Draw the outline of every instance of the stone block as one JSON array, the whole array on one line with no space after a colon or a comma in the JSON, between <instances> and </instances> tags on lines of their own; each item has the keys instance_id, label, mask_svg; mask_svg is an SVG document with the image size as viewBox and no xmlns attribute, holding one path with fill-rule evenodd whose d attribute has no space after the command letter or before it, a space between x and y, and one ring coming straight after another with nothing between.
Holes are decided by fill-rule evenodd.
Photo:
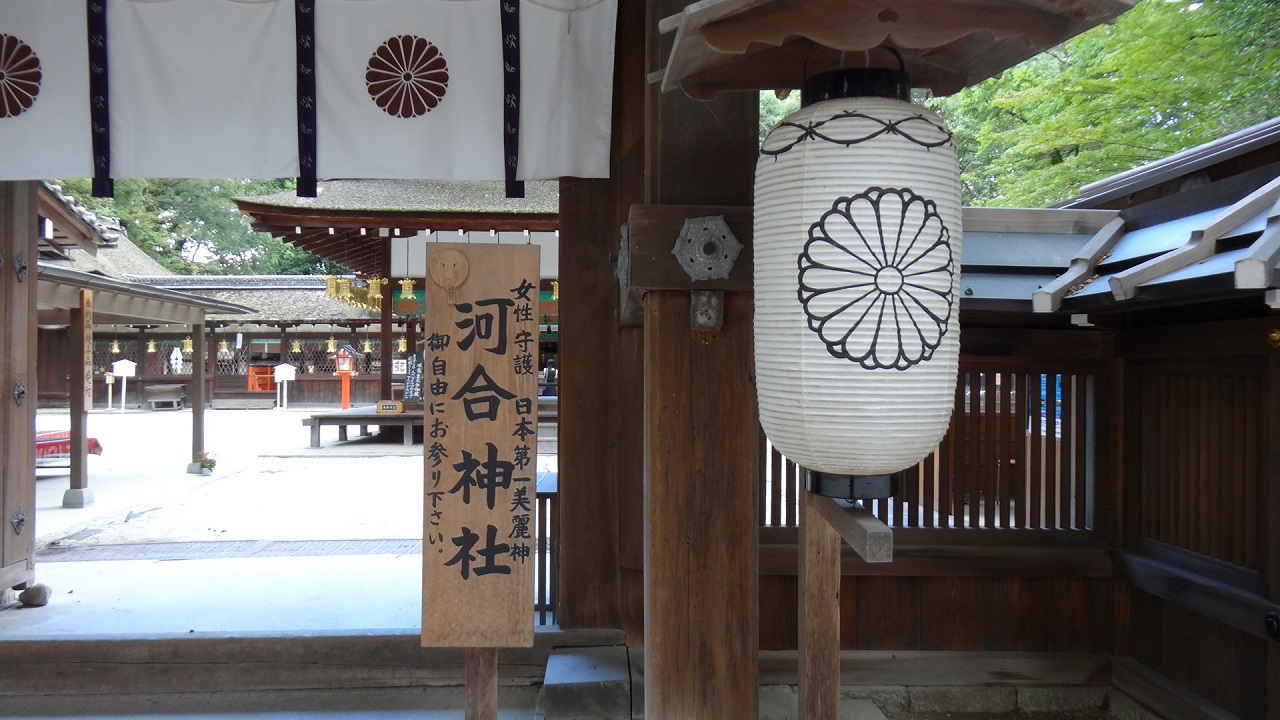
<instances>
[{"instance_id":1,"label":"stone block","mask_svg":"<svg viewBox=\"0 0 1280 720\"><path fill-rule=\"evenodd\" d=\"M1013 712L1017 707L1017 696L1016 689L1012 687L910 687L908 690L911 702L911 711L970 713L992 713Z\"/></svg>"},{"instance_id":2,"label":"stone block","mask_svg":"<svg viewBox=\"0 0 1280 720\"><path fill-rule=\"evenodd\" d=\"M627 651L624 646L557 648L548 658L545 679L539 697L538 705L541 716L547 720L628 720L632 717L631 702L631 682Z\"/></svg>"},{"instance_id":3,"label":"stone block","mask_svg":"<svg viewBox=\"0 0 1280 720\"><path fill-rule=\"evenodd\" d=\"M902 712L910 709L910 699L908 688L904 686L841 686L841 697L845 699L868 699L884 712Z\"/></svg>"},{"instance_id":4,"label":"stone block","mask_svg":"<svg viewBox=\"0 0 1280 720\"><path fill-rule=\"evenodd\" d=\"M1061 686L1059 687L1021 687L1017 689L1018 710L1025 712L1068 712L1101 708L1105 705L1107 697L1107 688L1100 686Z\"/></svg>"}]
</instances>

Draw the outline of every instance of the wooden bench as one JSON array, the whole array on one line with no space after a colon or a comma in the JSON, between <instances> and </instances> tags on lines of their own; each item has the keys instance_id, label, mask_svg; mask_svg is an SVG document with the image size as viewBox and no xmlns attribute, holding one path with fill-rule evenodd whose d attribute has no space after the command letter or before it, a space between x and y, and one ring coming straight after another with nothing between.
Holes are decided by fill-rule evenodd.
<instances>
[{"instance_id":1,"label":"wooden bench","mask_svg":"<svg viewBox=\"0 0 1280 720\"><path fill-rule=\"evenodd\" d=\"M334 426L338 428L339 441L348 441L348 426L359 426L361 437L370 436L369 425L377 425L381 427L394 426L402 426L404 433L403 445L413 446L414 429L423 425L423 413L382 414L376 413L372 407L363 407L317 414L302 420L302 424L310 428L310 448L320 448L320 427L325 426Z\"/></svg>"},{"instance_id":2,"label":"wooden bench","mask_svg":"<svg viewBox=\"0 0 1280 720\"><path fill-rule=\"evenodd\" d=\"M185 396L185 385L179 384L163 384L159 385L149 385L143 388L144 401L148 403L151 410L161 409L161 405L166 409L180 410L184 408Z\"/></svg>"}]
</instances>

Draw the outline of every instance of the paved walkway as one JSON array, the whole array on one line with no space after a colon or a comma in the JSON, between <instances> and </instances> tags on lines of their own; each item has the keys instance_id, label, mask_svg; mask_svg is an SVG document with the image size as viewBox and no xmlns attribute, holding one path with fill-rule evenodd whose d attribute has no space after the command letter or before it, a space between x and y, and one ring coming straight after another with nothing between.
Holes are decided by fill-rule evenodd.
<instances>
[{"instance_id":1,"label":"paved walkway","mask_svg":"<svg viewBox=\"0 0 1280 720\"><path fill-rule=\"evenodd\" d=\"M94 505L80 509L62 508L62 495L70 483L65 469L38 469L35 526L37 541L36 580L53 588L51 603L38 609L12 605L0 609L0 642L19 638L88 635L144 636L188 632L293 632L419 628L421 586L422 448L367 437L340 443L330 437L317 449L309 448L309 430L300 423L313 409L280 410L211 410L206 413L206 446L219 463L210 477L185 473L190 451L191 411L93 412L88 429L105 447L102 455L88 458ZM554 424L540 427L538 468L543 472L556 470ZM37 430L64 430L70 423L64 411L40 411Z\"/></svg>"}]
</instances>

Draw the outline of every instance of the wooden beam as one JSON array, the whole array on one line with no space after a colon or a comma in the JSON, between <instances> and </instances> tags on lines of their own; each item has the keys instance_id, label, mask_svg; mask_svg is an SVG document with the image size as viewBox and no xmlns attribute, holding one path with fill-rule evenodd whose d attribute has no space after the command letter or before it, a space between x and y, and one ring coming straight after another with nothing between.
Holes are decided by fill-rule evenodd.
<instances>
[{"instance_id":1,"label":"wooden beam","mask_svg":"<svg viewBox=\"0 0 1280 720\"><path fill-rule=\"evenodd\" d=\"M205 325L194 323L191 327L191 336L193 341L191 385L189 390L192 409L192 450L191 463L196 464L204 450L204 415L208 389L206 381L206 365L216 371L216 356L212 355L214 346L211 342L206 352L206 340Z\"/></svg>"},{"instance_id":2,"label":"wooden beam","mask_svg":"<svg viewBox=\"0 0 1280 720\"><path fill-rule=\"evenodd\" d=\"M70 310L70 351L68 355L70 375L70 463L70 490L83 490L88 488L87 456L88 452L87 413L92 404L93 346L93 307L91 290L81 290L80 308Z\"/></svg>"},{"instance_id":3,"label":"wooden beam","mask_svg":"<svg viewBox=\"0 0 1280 720\"><path fill-rule=\"evenodd\" d=\"M828 522L845 542L867 563L888 563L893 561L893 531L863 506L805 492L808 504Z\"/></svg>"},{"instance_id":4,"label":"wooden beam","mask_svg":"<svg viewBox=\"0 0 1280 720\"><path fill-rule=\"evenodd\" d=\"M1119 556L1128 580L1138 589L1266 641L1275 642L1266 632L1264 620L1269 613L1280 613L1280 605L1264 597L1157 562L1132 553L1120 551Z\"/></svg>"},{"instance_id":5,"label":"wooden beam","mask_svg":"<svg viewBox=\"0 0 1280 720\"><path fill-rule=\"evenodd\" d=\"M0 459L0 566L10 571L6 574L11 584L15 573L26 578L34 567L35 505L35 412L37 404L37 293L38 183L29 181L0 182L0 298Z\"/></svg>"},{"instance_id":6,"label":"wooden beam","mask_svg":"<svg viewBox=\"0 0 1280 720\"><path fill-rule=\"evenodd\" d=\"M648 717L697 719L757 717L758 588L755 502L757 467L755 401L750 382L752 363L751 332L752 296L742 293L726 294L725 333L689 333L689 294L664 290L647 295L645 324L647 499L645 520L646 566L645 706Z\"/></svg>"},{"instance_id":7,"label":"wooden beam","mask_svg":"<svg viewBox=\"0 0 1280 720\"><path fill-rule=\"evenodd\" d=\"M629 287L639 290L727 290L750 291L753 285L753 269L751 245L753 227L752 208L736 206L658 205L636 205L631 208L628 219ZM672 253L685 220L704 216L722 216L743 247L727 279L693 281Z\"/></svg>"},{"instance_id":8,"label":"wooden beam","mask_svg":"<svg viewBox=\"0 0 1280 720\"><path fill-rule=\"evenodd\" d=\"M838 720L840 692L840 569L841 535L826 519L825 513L820 507L831 500L803 491L800 506L799 596L799 695L798 716L811 720Z\"/></svg>"},{"instance_id":9,"label":"wooden beam","mask_svg":"<svg viewBox=\"0 0 1280 720\"><path fill-rule=\"evenodd\" d=\"M465 703L464 716L465 720L497 720L498 714L498 648L466 648L465 653Z\"/></svg>"}]
</instances>

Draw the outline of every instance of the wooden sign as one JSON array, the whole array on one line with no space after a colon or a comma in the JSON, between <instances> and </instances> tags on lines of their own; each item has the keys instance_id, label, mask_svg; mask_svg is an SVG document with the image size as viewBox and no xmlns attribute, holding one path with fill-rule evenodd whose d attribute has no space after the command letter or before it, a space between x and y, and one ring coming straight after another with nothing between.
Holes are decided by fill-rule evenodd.
<instances>
[{"instance_id":1,"label":"wooden sign","mask_svg":"<svg viewBox=\"0 0 1280 720\"><path fill-rule=\"evenodd\" d=\"M425 488L422 645L457 647L527 647L533 644L533 573L536 560L534 528L536 461L539 248L533 245L430 243L427 248L427 316L423 373Z\"/></svg>"},{"instance_id":2,"label":"wooden sign","mask_svg":"<svg viewBox=\"0 0 1280 720\"><path fill-rule=\"evenodd\" d=\"M81 368L84 378L84 384L83 389L86 409L93 407L93 371L94 367L93 344L93 290L81 289L80 294L80 301L81 319L83 326L83 332L81 344L82 358Z\"/></svg>"},{"instance_id":3,"label":"wooden sign","mask_svg":"<svg viewBox=\"0 0 1280 720\"><path fill-rule=\"evenodd\" d=\"M404 412L404 402L397 400L380 400L376 406L376 413L381 414L399 414Z\"/></svg>"},{"instance_id":4,"label":"wooden sign","mask_svg":"<svg viewBox=\"0 0 1280 720\"><path fill-rule=\"evenodd\" d=\"M422 402L422 379L423 361L421 355L415 352L406 357L406 376L403 395L404 400L408 402Z\"/></svg>"}]
</instances>

